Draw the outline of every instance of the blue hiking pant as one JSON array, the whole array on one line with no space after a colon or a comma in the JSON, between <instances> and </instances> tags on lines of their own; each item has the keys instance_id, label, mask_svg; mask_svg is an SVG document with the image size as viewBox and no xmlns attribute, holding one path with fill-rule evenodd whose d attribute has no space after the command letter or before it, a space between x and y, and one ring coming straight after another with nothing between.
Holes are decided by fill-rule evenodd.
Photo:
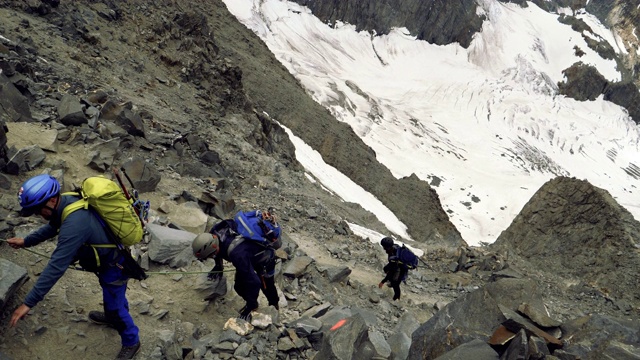
<instances>
[{"instance_id":1,"label":"blue hiking pant","mask_svg":"<svg viewBox=\"0 0 640 360\"><path fill-rule=\"evenodd\" d=\"M131 346L139 343L139 329L135 324L129 312L129 307L126 295L127 283L128 277L123 274L121 269L113 264L108 264L97 274L103 291L103 300L105 316L112 322L113 326L118 332L121 337L122 346Z\"/></svg>"}]
</instances>

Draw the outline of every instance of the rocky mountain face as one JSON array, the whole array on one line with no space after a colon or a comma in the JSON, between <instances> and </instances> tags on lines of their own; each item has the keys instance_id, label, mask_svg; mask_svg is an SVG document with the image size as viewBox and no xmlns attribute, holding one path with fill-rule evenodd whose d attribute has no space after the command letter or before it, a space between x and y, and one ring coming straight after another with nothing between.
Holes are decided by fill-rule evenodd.
<instances>
[{"instance_id":1,"label":"rocky mountain face","mask_svg":"<svg viewBox=\"0 0 640 360\"><path fill-rule=\"evenodd\" d=\"M57 177L68 191L89 175L110 175L112 167L124 167L143 198L152 201L149 237L131 250L149 274L147 281L130 281L128 295L132 315L141 332L141 359L579 359L637 359L640 355L640 300L633 277L638 267L637 223L604 191L577 179L557 178L545 185L492 247L468 248L440 206L436 193L415 176L396 180L344 124L340 124L306 94L255 35L234 19L220 1L160 1L149 3L105 1L4 1L0 1L0 189L0 232L3 238L25 235L42 224L41 219L17 217L16 191L24 179L45 171ZM88 311L101 308L101 294L94 274L70 269L37 307L14 328L7 328L9 318L39 276L55 246L55 239L32 249L15 251L0 243L0 359L113 358L119 348L116 331L87 322ZM280 295L280 311L267 306L264 298L251 324L234 319L244 302L233 291L233 268L227 263L225 277L217 283L205 279L213 263L196 261L189 246L194 235L238 210L274 206L285 234L276 280ZM281 125L287 127L322 154L324 159L377 196L409 226L417 247L425 251L420 268L411 271L399 301L391 301L391 288L377 288L387 258L377 243L353 235L345 222L358 223L385 234L385 227L359 205L343 202L309 179L295 157L295 150Z\"/></svg>"},{"instance_id":2,"label":"rocky mountain face","mask_svg":"<svg viewBox=\"0 0 640 360\"><path fill-rule=\"evenodd\" d=\"M640 225L629 212L618 204L607 191L594 187L586 181L563 177L558 177L548 182L537 191L510 225L490 247L514 253L525 258L534 265L568 277L579 279L611 299L623 303L640 299L635 271L628 272L623 269L631 269L640 265Z\"/></svg>"},{"instance_id":3,"label":"rocky mountain face","mask_svg":"<svg viewBox=\"0 0 640 360\"><path fill-rule=\"evenodd\" d=\"M298 4L308 7L316 17L327 23L334 24L339 21L355 25L358 31L368 31L386 35L393 27L405 27L419 39L440 45L454 43L460 43L464 48L468 47L474 34L481 29L483 18L476 13L476 2L472 0L446 1L434 0L416 0L397 2L391 0L349 1L331 1L295 0Z\"/></svg>"}]
</instances>

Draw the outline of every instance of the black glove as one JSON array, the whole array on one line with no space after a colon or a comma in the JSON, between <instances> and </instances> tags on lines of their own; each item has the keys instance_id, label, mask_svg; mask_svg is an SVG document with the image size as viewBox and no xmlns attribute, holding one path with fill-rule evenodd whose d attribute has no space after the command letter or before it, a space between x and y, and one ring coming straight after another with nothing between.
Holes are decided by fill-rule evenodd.
<instances>
[{"instance_id":1,"label":"black glove","mask_svg":"<svg viewBox=\"0 0 640 360\"><path fill-rule=\"evenodd\" d=\"M208 279L211 280L217 280L221 278L223 271L223 267L220 263L220 265L216 264L208 274Z\"/></svg>"}]
</instances>

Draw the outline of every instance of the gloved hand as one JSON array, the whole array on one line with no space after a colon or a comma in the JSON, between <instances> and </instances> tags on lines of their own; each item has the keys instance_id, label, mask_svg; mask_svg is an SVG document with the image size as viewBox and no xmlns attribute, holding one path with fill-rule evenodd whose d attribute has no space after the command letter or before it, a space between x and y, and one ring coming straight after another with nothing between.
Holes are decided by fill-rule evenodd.
<instances>
[{"instance_id":1,"label":"gloved hand","mask_svg":"<svg viewBox=\"0 0 640 360\"><path fill-rule=\"evenodd\" d=\"M220 263L220 265L216 264L208 274L208 279L211 280L216 280L220 279L223 273L223 267Z\"/></svg>"}]
</instances>

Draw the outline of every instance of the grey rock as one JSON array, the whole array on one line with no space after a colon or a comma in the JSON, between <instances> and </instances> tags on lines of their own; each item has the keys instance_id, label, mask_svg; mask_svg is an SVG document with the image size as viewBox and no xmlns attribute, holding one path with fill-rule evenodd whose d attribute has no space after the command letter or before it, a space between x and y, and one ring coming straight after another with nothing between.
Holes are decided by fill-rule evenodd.
<instances>
[{"instance_id":1,"label":"grey rock","mask_svg":"<svg viewBox=\"0 0 640 360\"><path fill-rule=\"evenodd\" d=\"M9 155L9 159L6 165L6 172L13 175L17 175L34 169L44 161L46 157L46 153L36 145L32 145L21 149L14 153Z\"/></svg>"},{"instance_id":2,"label":"grey rock","mask_svg":"<svg viewBox=\"0 0 640 360\"><path fill-rule=\"evenodd\" d=\"M110 171L114 163L114 159L115 159L121 146L119 138L97 143L91 146L87 158L86 164L94 170L102 172Z\"/></svg>"},{"instance_id":3,"label":"grey rock","mask_svg":"<svg viewBox=\"0 0 640 360\"><path fill-rule=\"evenodd\" d=\"M164 358L168 360L182 360L182 350L176 342L176 335L175 331L171 330L160 330L155 333L162 349L162 353L164 354Z\"/></svg>"},{"instance_id":4,"label":"grey rock","mask_svg":"<svg viewBox=\"0 0 640 360\"><path fill-rule=\"evenodd\" d=\"M322 321L316 318L312 317L302 317L289 324L288 323L288 327L293 328L298 336L302 338L305 338L310 335L314 332L319 331L322 327Z\"/></svg>"},{"instance_id":5,"label":"grey rock","mask_svg":"<svg viewBox=\"0 0 640 360\"><path fill-rule=\"evenodd\" d=\"M389 359L392 352L389 344L381 333L377 331L369 329L366 334L366 339L361 347L356 354L355 359Z\"/></svg>"},{"instance_id":6,"label":"grey rock","mask_svg":"<svg viewBox=\"0 0 640 360\"><path fill-rule=\"evenodd\" d=\"M5 122L16 122L23 121L28 122L32 121L31 113L28 102L28 99L22 95L18 89L13 84L3 73L0 73L0 121Z\"/></svg>"},{"instance_id":7,"label":"grey rock","mask_svg":"<svg viewBox=\"0 0 640 360\"><path fill-rule=\"evenodd\" d=\"M69 126L79 126L88 123L88 121L84 113L82 106L79 101L75 96L71 95L64 95L58 105L57 109L59 117L59 121L63 124Z\"/></svg>"},{"instance_id":8,"label":"grey rock","mask_svg":"<svg viewBox=\"0 0 640 360\"><path fill-rule=\"evenodd\" d=\"M145 161L145 160L139 157L134 158L129 160L122 164L122 167L132 181L134 185L133 187L141 193L154 191L161 179L161 177L157 169L153 163Z\"/></svg>"},{"instance_id":9,"label":"grey rock","mask_svg":"<svg viewBox=\"0 0 640 360\"><path fill-rule=\"evenodd\" d=\"M326 271L325 269L325 273L329 281L333 283L338 283L343 281L348 278L352 271L349 267L345 266L340 266L338 267L329 267Z\"/></svg>"},{"instance_id":10,"label":"grey rock","mask_svg":"<svg viewBox=\"0 0 640 360\"><path fill-rule=\"evenodd\" d=\"M322 317L322 316L333 306L329 303L326 302L319 305L314 306L310 308L301 314L301 318L307 317L316 318ZM349 314L351 314L350 311Z\"/></svg>"},{"instance_id":11,"label":"grey rock","mask_svg":"<svg viewBox=\"0 0 640 360\"><path fill-rule=\"evenodd\" d=\"M557 327L562 324L558 321L550 318L545 308L542 312L540 308L537 308L526 303L524 303L517 307L518 312L524 315L538 325L546 328Z\"/></svg>"},{"instance_id":12,"label":"grey rock","mask_svg":"<svg viewBox=\"0 0 640 360\"><path fill-rule=\"evenodd\" d=\"M288 337L284 336L286 337L279 338L277 344L277 348L279 351L288 352L297 348L293 341Z\"/></svg>"},{"instance_id":13,"label":"grey rock","mask_svg":"<svg viewBox=\"0 0 640 360\"><path fill-rule=\"evenodd\" d=\"M299 277L303 275L308 267L313 261L312 257L304 256L298 256L289 261L283 272L285 276L295 277Z\"/></svg>"},{"instance_id":14,"label":"grey rock","mask_svg":"<svg viewBox=\"0 0 640 360\"><path fill-rule=\"evenodd\" d=\"M570 353L574 354L581 358L625 359L635 359L640 358L640 323L635 319L624 319L598 314L594 314L577 318L562 324L563 338L572 340L562 349ZM551 354L558 356L555 352Z\"/></svg>"},{"instance_id":15,"label":"grey rock","mask_svg":"<svg viewBox=\"0 0 640 360\"><path fill-rule=\"evenodd\" d=\"M416 319L415 315L408 312L401 316L395 328L395 331L389 336L388 341L390 345L393 356L393 359L399 360L403 360L407 358L411 344L411 337L414 331L420 327L420 323Z\"/></svg>"},{"instance_id":16,"label":"grey rock","mask_svg":"<svg viewBox=\"0 0 640 360\"><path fill-rule=\"evenodd\" d=\"M251 344L247 342L246 342L239 345L234 352L234 356L237 357L248 357L251 352L253 348Z\"/></svg>"},{"instance_id":17,"label":"grey rock","mask_svg":"<svg viewBox=\"0 0 640 360\"><path fill-rule=\"evenodd\" d=\"M177 268L184 267L190 264L197 259L194 257L192 247L188 246L174 256L169 262L169 266L173 268Z\"/></svg>"},{"instance_id":18,"label":"grey rock","mask_svg":"<svg viewBox=\"0 0 640 360\"><path fill-rule=\"evenodd\" d=\"M531 262L534 266L561 275L573 276L586 282L595 282L593 286L609 289L613 298L629 300L640 296L640 289L637 285L637 277L635 273L619 271L619 264L624 263L635 268L640 268L640 258L627 250L633 246L633 239L640 239L640 224L629 212L616 202L608 192L585 181L567 177L556 177L543 185L532 197L507 229L502 232L490 249L504 252L507 248ZM620 250L624 255L617 255Z\"/></svg>"},{"instance_id":19,"label":"grey rock","mask_svg":"<svg viewBox=\"0 0 640 360\"><path fill-rule=\"evenodd\" d=\"M152 261L165 264L170 262L178 255L187 249L191 250L191 244L196 235L185 231L173 229L155 224L150 224L146 227L150 234L150 241L148 251L149 257Z\"/></svg>"},{"instance_id":20,"label":"grey rock","mask_svg":"<svg viewBox=\"0 0 640 360\"><path fill-rule=\"evenodd\" d=\"M359 351L363 345L363 340L368 329L362 316L358 314L345 319L342 325L329 331L324 338L320 349L317 355L317 358L324 359L350 360L359 358Z\"/></svg>"},{"instance_id":21,"label":"grey rock","mask_svg":"<svg viewBox=\"0 0 640 360\"><path fill-rule=\"evenodd\" d=\"M476 339L463 344L444 354L436 358L436 360L456 360L461 359L494 360L500 359L499 355L486 342Z\"/></svg>"},{"instance_id":22,"label":"grey rock","mask_svg":"<svg viewBox=\"0 0 640 360\"><path fill-rule=\"evenodd\" d=\"M26 269L7 260L0 257L0 310L2 310L9 300L21 285L29 279Z\"/></svg>"},{"instance_id":23,"label":"grey rock","mask_svg":"<svg viewBox=\"0 0 640 360\"><path fill-rule=\"evenodd\" d=\"M341 21L355 25L358 31L365 30L383 34L389 33L392 28L401 25L407 27L412 34L417 35L419 39L440 45L448 44L454 42L459 43L464 47L468 47L472 39L473 34L481 30L482 22L482 17L476 13L476 4L471 1L467 1L452 3L430 0L426 1L408 1L401 4L393 4L385 2L375 2L366 7L355 1L344 1L337 4L327 1L296 0L295 2L310 8L314 14L324 22L333 23Z\"/></svg>"},{"instance_id":24,"label":"grey rock","mask_svg":"<svg viewBox=\"0 0 640 360\"><path fill-rule=\"evenodd\" d=\"M424 357L436 358L464 343L477 339L487 341L496 327L506 319L498 307L496 300L490 296L484 287L473 292L465 294L450 303L417 329L413 334L408 359L420 359Z\"/></svg>"},{"instance_id":25,"label":"grey rock","mask_svg":"<svg viewBox=\"0 0 640 360\"><path fill-rule=\"evenodd\" d=\"M502 355L501 359L507 360L511 360L526 359L529 355L529 351L528 338L524 329L519 330L516 335L510 342L506 350Z\"/></svg>"}]
</instances>

